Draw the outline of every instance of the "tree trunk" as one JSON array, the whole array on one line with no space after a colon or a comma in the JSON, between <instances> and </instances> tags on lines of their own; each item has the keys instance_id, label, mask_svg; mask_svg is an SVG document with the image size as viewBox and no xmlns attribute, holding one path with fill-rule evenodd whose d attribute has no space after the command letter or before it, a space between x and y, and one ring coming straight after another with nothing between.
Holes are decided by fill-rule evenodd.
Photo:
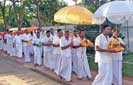
<instances>
[{"instance_id":1,"label":"tree trunk","mask_svg":"<svg viewBox=\"0 0 133 85\"><path fill-rule=\"evenodd\" d=\"M6 0L4 0L3 6L2 7L2 2L0 6L1 6L2 13L4 24L4 29L7 29L7 24L6 13L5 12L6 8L5 3L6 5Z\"/></svg>"},{"instance_id":2,"label":"tree trunk","mask_svg":"<svg viewBox=\"0 0 133 85\"><path fill-rule=\"evenodd\" d=\"M14 0L13 2L13 6L16 19L18 28L18 30L21 30L22 24L20 17L20 14L16 12L16 1Z\"/></svg>"},{"instance_id":3,"label":"tree trunk","mask_svg":"<svg viewBox=\"0 0 133 85\"><path fill-rule=\"evenodd\" d=\"M36 6L37 12L37 16L39 27L40 29L41 27L41 22L39 12L39 0L36 0L36 4L37 8Z\"/></svg>"}]
</instances>

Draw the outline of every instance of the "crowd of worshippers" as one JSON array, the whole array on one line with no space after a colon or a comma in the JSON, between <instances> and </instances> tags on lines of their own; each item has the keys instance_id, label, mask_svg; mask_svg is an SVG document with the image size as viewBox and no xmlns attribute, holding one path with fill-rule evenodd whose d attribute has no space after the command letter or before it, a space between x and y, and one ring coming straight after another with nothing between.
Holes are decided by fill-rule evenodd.
<instances>
[{"instance_id":1,"label":"crowd of worshippers","mask_svg":"<svg viewBox=\"0 0 133 85\"><path fill-rule=\"evenodd\" d=\"M85 31L83 30L77 32L77 31L70 32L68 31L64 31L60 29L55 30L51 29L52 30L47 30L37 29L36 31L32 32L29 33L26 29L23 35L18 31L17 30L16 35L13 35L12 31L6 31L6 33L4 36L0 35L0 49L6 52L10 56L14 56L18 58L23 58L23 56L26 63L32 62L31 61L32 56L34 60L34 66L42 66L42 65L47 68L48 68L54 72L59 76L67 81L71 81L71 76L73 71L76 74L78 79L81 79L85 77L89 79L91 79L91 74L86 53L86 47L88 46L82 46L81 43L82 40L86 40L85 35Z\"/></svg>"}]
</instances>

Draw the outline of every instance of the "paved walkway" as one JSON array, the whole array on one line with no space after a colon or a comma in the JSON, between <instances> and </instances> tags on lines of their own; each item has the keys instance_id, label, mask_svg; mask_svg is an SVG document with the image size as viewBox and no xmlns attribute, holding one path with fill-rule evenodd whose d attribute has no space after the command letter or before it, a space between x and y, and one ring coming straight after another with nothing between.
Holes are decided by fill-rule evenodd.
<instances>
[{"instance_id":1,"label":"paved walkway","mask_svg":"<svg viewBox=\"0 0 133 85\"><path fill-rule=\"evenodd\" d=\"M10 57L5 56L4 57L0 51L0 85L64 85L60 83L54 80L53 80L50 78L34 71L28 68L24 67L24 66L19 64L12 59L8 58Z\"/></svg>"},{"instance_id":2,"label":"paved walkway","mask_svg":"<svg viewBox=\"0 0 133 85\"><path fill-rule=\"evenodd\" d=\"M41 74L40 76L41 81L44 81L44 82L45 83L45 80L45 79L41 78L43 75L46 79L47 80L48 77L48 81L52 81L51 80L53 81L49 83L50 82L46 82L46 83L47 83L50 85L58 85L59 83L58 82L60 82L60 85L66 85L64 84L73 85L91 85L92 81L88 80L85 78L81 80L78 80L76 76L76 75L73 74L72 77L72 81L70 82L66 82L62 79L59 78L55 73L48 69L43 67L43 66L38 67L34 67L33 63L24 63L24 59L23 58L21 59L17 59L14 57L7 56L7 58L11 59L13 61L17 63L13 63L16 65L19 64L19 67L16 69L23 67L23 66L29 69L30 69L28 73L32 73L34 70L34 74L35 72ZM129 80L125 78L123 80L123 85L133 85L133 81ZM96 71L91 71L94 77L96 75ZM48 85L46 84L37 84L38 85ZM13 68L9 68L13 70L14 68L15 70L15 67L11 67ZM30 82L34 82L34 79L33 81L31 80ZM4 56L7 55L3 53ZM7 62L6 60L7 64L9 61ZM1 64L0 66L1 68ZM39 78L38 76L37 78ZM24 80L26 80L25 78ZM57 82L55 82L56 80ZM33 85L32 83L31 85Z\"/></svg>"}]
</instances>

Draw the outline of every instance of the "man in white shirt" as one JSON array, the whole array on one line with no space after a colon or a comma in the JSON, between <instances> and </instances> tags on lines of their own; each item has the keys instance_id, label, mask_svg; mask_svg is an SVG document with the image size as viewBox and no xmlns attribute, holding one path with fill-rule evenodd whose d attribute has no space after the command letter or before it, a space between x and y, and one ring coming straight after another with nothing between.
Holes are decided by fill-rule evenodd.
<instances>
[{"instance_id":1,"label":"man in white shirt","mask_svg":"<svg viewBox=\"0 0 133 85\"><path fill-rule=\"evenodd\" d=\"M72 66L72 57L71 53L72 43L71 38L69 36L69 31L65 31L64 37L62 37L60 41L61 53L61 57L60 70L59 75L67 81L70 81L71 80Z\"/></svg>"},{"instance_id":2,"label":"man in white shirt","mask_svg":"<svg viewBox=\"0 0 133 85\"><path fill-rule=\"evenodd\" d=\"M3 37L0 33L0 50L3 50Z\"/></svg>"},{"instance_id":3,"label":"man in white shirt","mask_svg":"<svg viewBox=\"0 0 133 85\"><path fill-rule=\"evenodd\" d=\"M15 37L14 36L13 44L15 48L16 56L16 57L21 58L22 58L22 38L19 33L19 31L17 31L17 33Z\"/></svg>"},{"instance_id":4,"label":"man in white shirt","mask_svg":"<svg viewBox=\"0 0 133 85\"><path fill-rule=\"evenodd\" d=\"M30 61L31 63L30 52L30 45L32 42L32 41L27 30L24 31L27 33L23 34L22 39L24 51L25 62L29 63Z\"/></svg>"},{"instance_id":5,"label":"man in white shirt","mask_svg":"<svg viewBox=\"0 0 133 85\"><path fill-rule=\"evenodd\" d=\"M109 25L105 25L104 27L103 25L103 29L101 34L96 37L95 44L95 52L96 50L95 57L95 62L98 63L98 72L97 76L96 76L94 81L93 81L92 85L112 85L112 59L111 54L112 52L116 52L115 50L109 49L108 48L109 40L110 38L108 36L111 31L111 29Z\"/></svg>"},{"instance_id":6,"label":"man in white shirt","mask_svg":"<svg viewBox=\"0 0 133 85\"><path fill-rule=\"evenodd\" d=\"M86 52L87 47L85 46L81 46L80 43L82 40L86 40L85 37L85 31L83 30L82 29L79 33L79 38L77 42L78 43L77 54L77 68L78 72L77 73L78 79L81 79L85 77L89 79L91 79L92 76L91 75L90 69L87 57Z\"/></svg>"},{"instance_id":7,"label":"man in white shirt","mask_svg":"<svg viewBox=\"0 0 133 85\"><path fill-rule=\"evenodd\" d=\"M38 28L37 30L39 31L37 31L35 36L33 40L34 50L34 64L35 66L40 65L38 66L42 65L42 45L43 41L41 37L40 36L40 32Z\"/></svg>"},{"instance_id":8,"label":"man in white shirt","mask_svg":"<svg viewBox=\"0 0 133 85\"><path fill-rule=\"evenodd\" d=\"M13 40L12 31L10 31L7 38L7 46L9 47L7 47L9 55L12 56L13 56Z\"/></svg>"},{"instance_id":9,"label":"man in white shirt","mask_svg":"<svg viewBox=\"0 0 133 85\"><path fill-rule=\"evenodd\" d=\"M122 51L117 53L112 53L112 58L113 72L113 84L116 85L122 85L122 59L123 61ZM120 31L117 27L115 30L114 28L114 33L116 33L116 34L112 36L111 41L113 39L117 39L121 44L121 46L125 48L125 43L119 36L119 31Z\"/></svg>"},{"instance_id":10,"label":"man in white shirt","mask_svg":"<svg viewBox=\"0 0 133 85\"><path fill-rule=\"evenodd\" d=\"M57 29L57 36L54 36L53 41L54 50L53 51L53 56L54 60L53 58L54 62L53 60L55 66L54 71L58 76L59 74L59 70L61 59L61 51L60 44L60 40L62 36L62 30L61 29Z\"/></svg>"},{"instance_id":11,"label":"man in white shirt","mask_svg":"<svg viewBox=\"0 0 133 85\"><path fill-rule=\"evenodd\" d=\"M72 69L75 74L78 74L78 65L77 62L78 64L77 59L77 50L79 47L80 37L78 36L78 32L77 31L73 31L72 36L72 41L73 45L72 52Z\"/></svg>"},{"instance_id":12,"label":"man in white shirt","mask_svg":"<svg viewBox=\"0 0 133 85\"><path fill-rule=\"evenodd\" d=\"M49 35L51 35L49 29L46 33L46 35L43 39L44 47L43 51L44 49L44 66L46 67L51 69L49 70L53 70L54 69L53 60L53 55L52 51L53 53L52 49L53 51L53 46L52 41L53 43L53 37Z\"/></svg>"}]
</instances>

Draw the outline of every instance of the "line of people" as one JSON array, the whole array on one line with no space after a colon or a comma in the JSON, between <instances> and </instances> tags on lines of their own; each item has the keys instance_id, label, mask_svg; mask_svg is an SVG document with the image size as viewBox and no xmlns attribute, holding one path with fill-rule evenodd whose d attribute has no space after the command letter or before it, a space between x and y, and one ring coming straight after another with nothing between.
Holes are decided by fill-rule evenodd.
<instances>
[{"instance_id":1,"label":"line of people","mask_svg":"<svg viewBox=\"0 0 133 85\"><path fill-rule=\"evenodd\" d=\"M85 77L89 79L91 79L92 78L88 61L86 53L86 48L85 46L81 46L80 42L83 40L87 40L85 38L85 32L84 30L78 31L80 32L75 31L74 30L72 34L68 31L64 31L64 34L63 31L61 29L57 29L56 33L52 30L47 30L46 32L42 31L44 30L38 29L34 32L29 33L26 29L24 34L20 34L18 30L16 34L17 35L13 35L11 31L7 31L7 34L3 36L0 36L0 49L5 51L11 56L15 56L18 58L23 58L23 55L26 63L32 62L31 61L31 57L34 56L34 66L39 66L43 65L53 71L59 76L67 81L71 81L71 76L73 71L76 74L78 79L81 79Z\"/></svg>"},{"instance_id":2,"label":"line of people","mask_svg":"<svg viewBox=\"0 0 133 85\"><path fill-rule=\"evenodd\" d=\"M31 62L31 56L34 56L34 64L35 66L39 66L43 65L53 71L59 76L66 80L67 81L71 81L71 76L73 71L76 74L78 79L82 79L82 78L86 77L89 79L93 78L92 77L86 53L86 46L81 46L81 44L80 44L82 40L86 40L85 37L85 32L84 30L78 31L80 32L74 31L71 33L68 31L63 32L60 28L55 32L52 31L54 30L47 30L45 33L43 30L37 29L36 31L32 33L28 33L26 29L23 35L18 34L20 33L19 32L14 36L13 37L12 32L8 32L4 37L0 36L0 49L2 49L7 52L10 56L15 56L19 58L22 58L24 53L25 62ZM118 52L117 51L112 49L108 49L109 42L113 39L116 39L120 42L121 46L125 48L125 44L121 38L113 36L110 39L108 35L109 35L111 31L111 27L109 25L105 25L104 27L103 25L102 33L97 36L95 42L95 62L98 63L98 73L97 75L92 83L92 85L112 85L112 83L115 85L122 85L122 51ZM115 29L116 34L119 35L119 29Z\"/></svg>"}]
</instances>

